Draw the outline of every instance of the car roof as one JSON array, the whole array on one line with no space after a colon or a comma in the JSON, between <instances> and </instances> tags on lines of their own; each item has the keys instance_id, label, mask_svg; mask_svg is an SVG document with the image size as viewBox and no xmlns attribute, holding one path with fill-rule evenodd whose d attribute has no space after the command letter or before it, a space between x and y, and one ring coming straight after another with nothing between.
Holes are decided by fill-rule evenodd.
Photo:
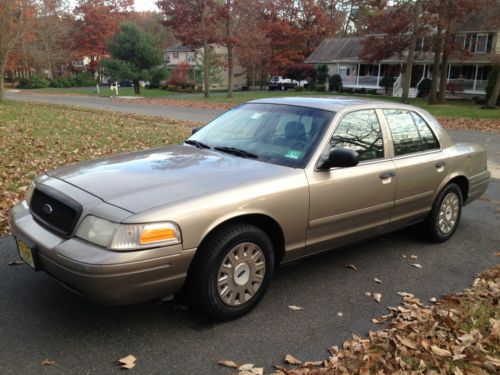
<instances>
[{"instance_id":1,"label":"car roof","mask_svg":"<svg viewBox=\"0 0 500 375\"><path fill-rule=\"evenodd\" d=\"M369 99L367 98L341 97L331 96L327 97L321 96L323 97L287 97L271 98L259 99L248 102L251 103L259 103L274 104L291 105L308 107L337 112L343 108L351 106L356 106L360 105L373 106L385 105L389 104L395 108L414 108L409 106L398 103L380 100Z\"/></svg>"}]
</instances>

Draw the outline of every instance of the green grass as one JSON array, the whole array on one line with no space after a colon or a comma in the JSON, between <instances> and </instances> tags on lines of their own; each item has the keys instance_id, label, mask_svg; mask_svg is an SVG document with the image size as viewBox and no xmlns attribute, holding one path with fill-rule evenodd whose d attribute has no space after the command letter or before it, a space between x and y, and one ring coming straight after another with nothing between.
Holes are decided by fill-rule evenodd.
<instances>
[{"instance_id":1,"label":"green grass","mask_svg":"<svg viewBox=\"0 0 500 375\"><path fill-rule=\"evenodd\" d=\"M306 96L331 97L332 93L325 93L306 91L301 92L289 91L242 91L234 92L233 98L226 98L226 92L213 92L209 98L205 99L202 93L180 93L156 89L147 89L143 88L141 91L141 96L155 98L164 98L180 100L186 100L217 104L222 103L238 104L257 99L290 96ZM427 110L435 116L456 117L478 119L500 119L500 110L493 110L483 109L471 100L461 99L449 99L446 104L429 105L427 99L421 98L410 99L410 103ZM95 89L89 88L46 88L48 89L28 90L33 93L66 94L96 95ZM334 94L338 96L356 97L396 102L400 102L400 98L380 95L342 94ZM133 88L121 88L119 91L120 96L134 96ZM108 87L101 88L101 96L109 96L114 95Z\"/></svg>"}]
</instances>

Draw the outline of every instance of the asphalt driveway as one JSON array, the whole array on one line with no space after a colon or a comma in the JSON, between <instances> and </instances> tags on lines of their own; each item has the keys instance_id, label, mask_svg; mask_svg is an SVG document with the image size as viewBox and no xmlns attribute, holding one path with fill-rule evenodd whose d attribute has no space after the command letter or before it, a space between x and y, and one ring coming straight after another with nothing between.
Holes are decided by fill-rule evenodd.
<instances>
[{"instance_id":1,"label":"asphalt driveway","mask_svg":"<svg viewBox=\"0 0 500 375\"><path fill-rule=\"evenodd\" d=\"M475 273L498 264L495 252L500 251L500 204L500 180L492 181L484 200L478 200L465 208L462 222L455 236L448 242L438 245L425 242L413 228L295 263L279 269L264 300L252 313L236 321L225 323L214 323L186 307L182 297L160 305L154 302L124 307L102 307L86 302L60 286L44 273L35 273L26 266L9 266L8 263L17 259L13 237L0 237L0 374L67 374L74 373L97 374L120 372L113 361L133 353L138 359L134 373L161 374L227 374L228 370L218 366L217 361L222 358L265 366L268 371L288 353L302 359L317 360L325 358L328 346L340 344L353 333L364 335L371 329L378 329L369 319L387 312L384 307L400 303L399 291L411 292L425 299L466 288L473 280ZM381 304L364 295L366 291L383 293ZM41 366L43 359L56 361L53 366ZM291 311L287 305L303 306L303 311ZM347 269L344 264L354 264L359 270ZM382 279L382 284L375 284L374 278ZM410 263L422 264L421 270Z\"/></svg>"}]
</instances>

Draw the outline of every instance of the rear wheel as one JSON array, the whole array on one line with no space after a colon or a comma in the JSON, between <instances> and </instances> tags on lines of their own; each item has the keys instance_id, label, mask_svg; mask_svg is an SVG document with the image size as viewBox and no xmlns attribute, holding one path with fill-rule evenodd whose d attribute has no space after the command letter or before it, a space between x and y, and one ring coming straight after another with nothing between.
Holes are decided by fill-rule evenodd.
<instances>
[{"instance_id":1,"label":"rear wheel","mask_svg":"<svg viewBox=\"0 0 500 375\"><path fill-rule=\"evenodd\" d=\"M439 194L435 202L431 212L424 222L424 227L429 238L434 241L441 242L448 240L453 235L457 228L461 218L463 199L462 193L460 187L454 183L450 183Z\"/></svg>"},{"instance_id":2,"label":"rear wheel","mask_svg":"<svg viewBox=\"0 0 500 375\"><path fill-rule=\"evenodd\" d=\"M259 228L249 224L232 224L219 229L205 240L198 252L190 270L188 282L188 292L192 304L211 317L218 320L230 320L246 314L258 303L265 293L274 270L274 259L272 243L266 234Z\"/></svg>"}]
</instances>

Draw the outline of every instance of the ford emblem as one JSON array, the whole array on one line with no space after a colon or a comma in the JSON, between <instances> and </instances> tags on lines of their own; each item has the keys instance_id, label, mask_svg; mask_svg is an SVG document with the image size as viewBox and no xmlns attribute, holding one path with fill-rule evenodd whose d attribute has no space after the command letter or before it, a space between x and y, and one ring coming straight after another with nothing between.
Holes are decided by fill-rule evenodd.
<instances>
[{"instance_id":1,"label":"ford emblem","mask_svg":"<svg viewBox=\"0 0 500 375\"><path fill-rule=\"evenodd\" d=\"M42 211L46 214L48 215L52 213L53 211L53 209L51 205L49 204L44 204L42 207Z\"/></svg>"}]
</instances>

